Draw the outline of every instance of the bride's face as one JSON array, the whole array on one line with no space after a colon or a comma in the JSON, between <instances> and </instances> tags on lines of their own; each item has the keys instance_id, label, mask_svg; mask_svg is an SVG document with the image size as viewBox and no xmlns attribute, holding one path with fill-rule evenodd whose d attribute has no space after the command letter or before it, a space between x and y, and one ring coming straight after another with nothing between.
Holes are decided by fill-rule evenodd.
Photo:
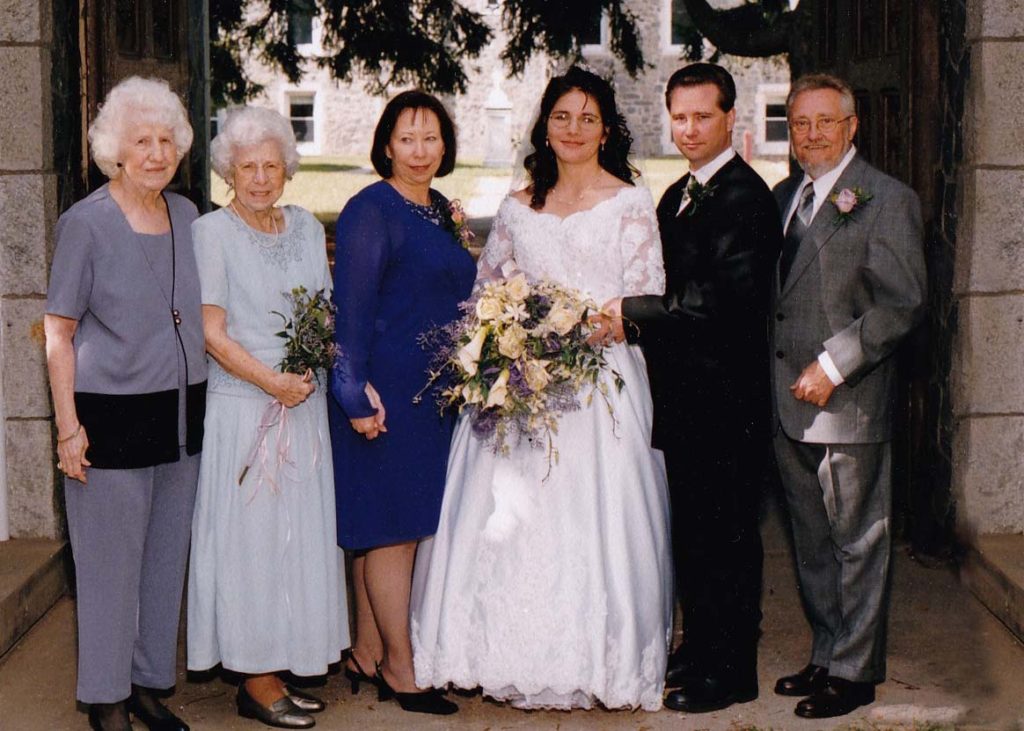
<instances>
[{"instance_id":1,"label":"bride's face","mask_svg":"<svg viewBox=\"0 0 1024 731\"><path fill-rule=\"evenodd\" d=\"M548 115L547 124L547 139L552 150L559 162L576 163L596 159L601 145L606 141L608 135L597 103L592 97L575 88L559 98Z\"/></svg>"}]
</instances>

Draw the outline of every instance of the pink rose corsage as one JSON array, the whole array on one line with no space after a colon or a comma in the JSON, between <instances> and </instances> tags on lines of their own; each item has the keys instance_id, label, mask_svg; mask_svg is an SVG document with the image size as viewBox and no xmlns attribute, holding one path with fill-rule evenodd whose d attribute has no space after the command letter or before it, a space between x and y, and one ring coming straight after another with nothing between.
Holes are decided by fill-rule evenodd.
<instances>
[{"instance_id":1,"label":"pink rose corsage","mask_svg":"<svg viewBox=\"0 0 1024 731\"><path fill-rule=\"evenodd\" d=\"M449 202L449 213L451 224L451 232L463 247L468 249L476 237L468 225L468 218L462 205L460 200L454 199Z\"/></svg>"},{"instance_id":2,"label":"pink rose corsage","mask_svg":"<svg viewBox=\"0 0 1024 731\"><path fill-rule=\"evenodd\" d=\"M873 198L872 194L858 187L851 188L844 188L837 193L833 193L828 199L835 207L837 212L834 221L835 225L845 225L852 220L857 210Z\"/></svg>"}]
</instances>

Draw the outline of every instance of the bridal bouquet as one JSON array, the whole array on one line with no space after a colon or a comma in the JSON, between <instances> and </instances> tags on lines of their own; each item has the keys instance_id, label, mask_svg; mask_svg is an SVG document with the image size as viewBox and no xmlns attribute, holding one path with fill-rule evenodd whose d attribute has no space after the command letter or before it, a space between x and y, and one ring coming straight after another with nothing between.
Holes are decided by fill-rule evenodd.
<instances>
[{"instance_id":1,"label":"bridal bouquet","mask_svg":"<svg viewBox=\"0 0 1024 731\"><path fill-rule=\"evenodd\" d=\"M277 366L282 372L301 374L312 371L317 381L333 367L338 350L333 338L336 307L322 288L311 294L303 285L281 294L291 306L290 316L276 311L270 312L283 320L283 329L275 334L285 340L285 355ZM271 480L272 487L282 465L291 462L288 452L288 408L275 399L267 404L257 429L256 435L238 479L240 486L258 458L263 464L263 474ZM275 426L279 429L278 448L273 456L274 468L269 468L266 441L267 433Z\"/></svg>"},{"instance_id":2,"label":"bridal bouquet","mask_svg":"<svg viewBox=\"0 0 1024 731\"><path fill-rule=\"evenodd\" d=\"M602 396L611 412L607 384L600 376L607 363L600 349L585 342L591 330L586 316L599 308L577 291L546 281L531 283L520 273L511 278L487 283L472 298L460 306L464 314L461 319L421 336L421 344L434 353L427 389L441 382L436 392L440 409L457 408L459 412L468 411L475 431L500 453L507 454L513 439L526 438L536 446L547 445L549 458L558 461L553 439L561 412L580 409L582 398L588 405L596 392ZM623 382L618 372L611 371L614 386L621 390Z\"/></svg>"}]
</instances>

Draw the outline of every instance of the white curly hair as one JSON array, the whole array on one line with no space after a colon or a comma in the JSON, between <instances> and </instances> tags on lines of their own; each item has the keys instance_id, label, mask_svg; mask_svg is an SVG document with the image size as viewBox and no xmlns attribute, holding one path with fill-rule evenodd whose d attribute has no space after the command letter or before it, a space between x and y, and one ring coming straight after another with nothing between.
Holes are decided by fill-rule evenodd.
<instances>
[{"instance_id":1,"label":"white curly hair","mask_svg":"<svg viewBox=\"0 0 1024 731\"><path fill-rule=\"evenodd\" d=\"M280 148L287 178L291 179L297 170L300 160L295 135L289 120L276 111L267 108L252 106L242 106L228 110L223 128L210 144L211 168L230 185L233 181L234 159L239 150L268 141L276 143Z\"/></svg>"},{"instance_id":2,"label":"white curly hair","mask_svg":"<svg viewBox=\"0 0 1024 731\"><path fill-rule=\"evenodd\" d=\"M123 138L130 124L142 122L160 124L172 130L179 163L189 150L193 140L193 131L185 108L180 98L163 79L132 76L121 81L110 90L88 132L91 155L99 168L109 179L116 179L122 171L118 165Z\"/></svg>"}]
</instances>

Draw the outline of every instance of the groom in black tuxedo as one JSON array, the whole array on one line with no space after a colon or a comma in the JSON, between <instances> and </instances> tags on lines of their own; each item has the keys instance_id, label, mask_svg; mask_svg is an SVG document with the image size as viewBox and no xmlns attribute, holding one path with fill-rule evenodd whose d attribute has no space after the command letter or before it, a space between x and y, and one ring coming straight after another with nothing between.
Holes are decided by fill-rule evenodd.
<instances>
[{"instance_id":1,"label":"groom in black tuxedo","mask_svg":"<svg viewBox=\"0 0 1024 731\"><path fill-rule=\"evenodd\" d=\"M755 699L758 694L756 666L763 556L758 524L761 487L770 464L770 394L767 332L773 268L783 240L776 203L765 182L732 150L736 89L730 73L715 64L696 63L676 71L667 83L666 98L674 143L689 162L690 172L668 188L657 207L667 278L666 295L629 297L605 303L609 336L643 345L654 403L653 445L665 453L672 508L672 523L677 592L683 609L683 642L670 658L666 685L674 689L664 703L677 711L706 712Z\"/></svg>"}]
</instances>

